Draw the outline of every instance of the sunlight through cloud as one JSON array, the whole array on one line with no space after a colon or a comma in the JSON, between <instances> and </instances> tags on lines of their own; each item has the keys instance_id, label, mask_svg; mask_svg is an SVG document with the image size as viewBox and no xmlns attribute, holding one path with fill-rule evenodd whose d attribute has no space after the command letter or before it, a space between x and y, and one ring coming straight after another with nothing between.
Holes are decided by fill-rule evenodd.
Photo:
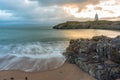
<instances>
[{"instance_id":1,"label":"sunlight through cloud","mask_svg":"<svg viewBox=\"0 0 120 80\"><path fill-rule=\"evenodd\" d=\"M120 15L120 11L119 7L120 9L120 4L115 4L118 3L114 0L109 0L105 1L101 0L100 3L95 5L89 4L85 6L85 9L82 9L80 12L78 11L80 7L73 8L72 6L65 6L63 7L64 9L67 13L72 15L77 18L94 18L94 16L97 12L99 16L102 20L102 18L119 17Z\"/></svg>"}]
</instances>

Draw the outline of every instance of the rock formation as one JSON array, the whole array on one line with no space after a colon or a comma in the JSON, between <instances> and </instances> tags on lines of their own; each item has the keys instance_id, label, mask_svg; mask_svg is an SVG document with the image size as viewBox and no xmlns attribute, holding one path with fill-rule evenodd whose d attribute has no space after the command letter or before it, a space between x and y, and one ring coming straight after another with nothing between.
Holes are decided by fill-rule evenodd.
<instances>
[{"instance_id":1,"label":"rock formation","mask_svg":"<svg viewBox=\"0 0 120 80\"><path fill-rule=\"evenodd\" d=\"M69 22L62 23L54 26L53 28L56 29L107 29L120 30L120 21L88 21L84 22L72 21L67 21Z\"/></svg>"},{"instance_id":2,"label":"rock formation","mask_svg":"<svg viewBox=\"0 0 120 80\"><path fill-rule=\"evenodd\" d=\"M64 54L66 57L68 62L75 64L84 71L88 73L92 76L96 78L98 80L115 80L119 78L120 78L120 36L118 36L115 38L111 38L103 36L96 36L91 39L83 39L71 40L68 47L64 53Z\"/></svg>"}]
</instances>

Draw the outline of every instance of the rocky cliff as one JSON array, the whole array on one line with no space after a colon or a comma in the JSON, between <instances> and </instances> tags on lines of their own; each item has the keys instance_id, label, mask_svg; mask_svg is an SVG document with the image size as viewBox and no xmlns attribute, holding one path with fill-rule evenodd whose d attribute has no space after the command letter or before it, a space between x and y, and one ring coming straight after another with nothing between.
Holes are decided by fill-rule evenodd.
<instances>
[{"instance_id":1,"label":"rocky cliff","mask_svg":"<svg viewBox=\"0 0 120 80\"><path fill-rule=\"evenodd\" d=\"M97 79L98 80L115 80L120 79L120 36L118 36L115 38L111 38L103 36L97 36L90 39L83 39L71 40L68 47L64 53L64 54L66 57L68 62L73 63L71 64L75 64L84 71L86 72Z\"/></svg>"},{"instance_id":2,"label":"rocky cliff","mask_svg":"<svg viewBox=\"0 0 120 80\"><path fill-rule=\"evenodd\" d=\"M54 26L53 28L56 29L111 29L120 30L120 21L89 21L83 22L71 21L67 21L69 22L62 23Z\"/></svg>"}]
</instances>

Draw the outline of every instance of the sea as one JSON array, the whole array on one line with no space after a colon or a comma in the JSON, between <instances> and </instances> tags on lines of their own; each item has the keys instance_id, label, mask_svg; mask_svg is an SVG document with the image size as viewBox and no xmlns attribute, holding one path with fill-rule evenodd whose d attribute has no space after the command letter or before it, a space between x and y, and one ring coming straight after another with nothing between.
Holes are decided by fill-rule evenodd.
<instances>
[{"instance_id":1,"label":"sea","mask_svg":"<svg viewBox=\"0 0 120 80\"><path fill-rule=\"evenodd\" d=\"M0 70L18 70L28 72L41 71L50 70L58 68L63 65L66 60L67 59L63 56L63 52L65 51L69 44L69 41L72 39L85 38L91 38L94 36L98 36L102 35L110 37L112 37L112 38L117 36L120 35L120 31L118 30L108 30L90 29L81 29L63 30L59 30L53 29L50 27L1 27L0 30Z\"/></svg>"}]
</instances>

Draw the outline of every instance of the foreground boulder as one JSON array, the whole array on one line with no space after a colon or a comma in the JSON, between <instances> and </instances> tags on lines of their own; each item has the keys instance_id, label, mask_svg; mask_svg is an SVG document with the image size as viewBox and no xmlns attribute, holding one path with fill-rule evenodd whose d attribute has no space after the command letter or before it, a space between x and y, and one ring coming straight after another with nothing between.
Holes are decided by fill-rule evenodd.
<instances>
[{"instance_id":1,"label":"foreground boulder","mask_svg":"<svg viewBox=\"0 0 120 80\"><path fill-rule=\"evenodd\" d=\"M96 78L98 80L115 80L120 78L120 36L118 36L115 38L111 38L103 36L96 36L91 39L83 39L71 40L68 47L64 53L64 54L66 57L68 62L75 64L84 71L88 73L92 76Z\"/></svg>"}]
</instances>

